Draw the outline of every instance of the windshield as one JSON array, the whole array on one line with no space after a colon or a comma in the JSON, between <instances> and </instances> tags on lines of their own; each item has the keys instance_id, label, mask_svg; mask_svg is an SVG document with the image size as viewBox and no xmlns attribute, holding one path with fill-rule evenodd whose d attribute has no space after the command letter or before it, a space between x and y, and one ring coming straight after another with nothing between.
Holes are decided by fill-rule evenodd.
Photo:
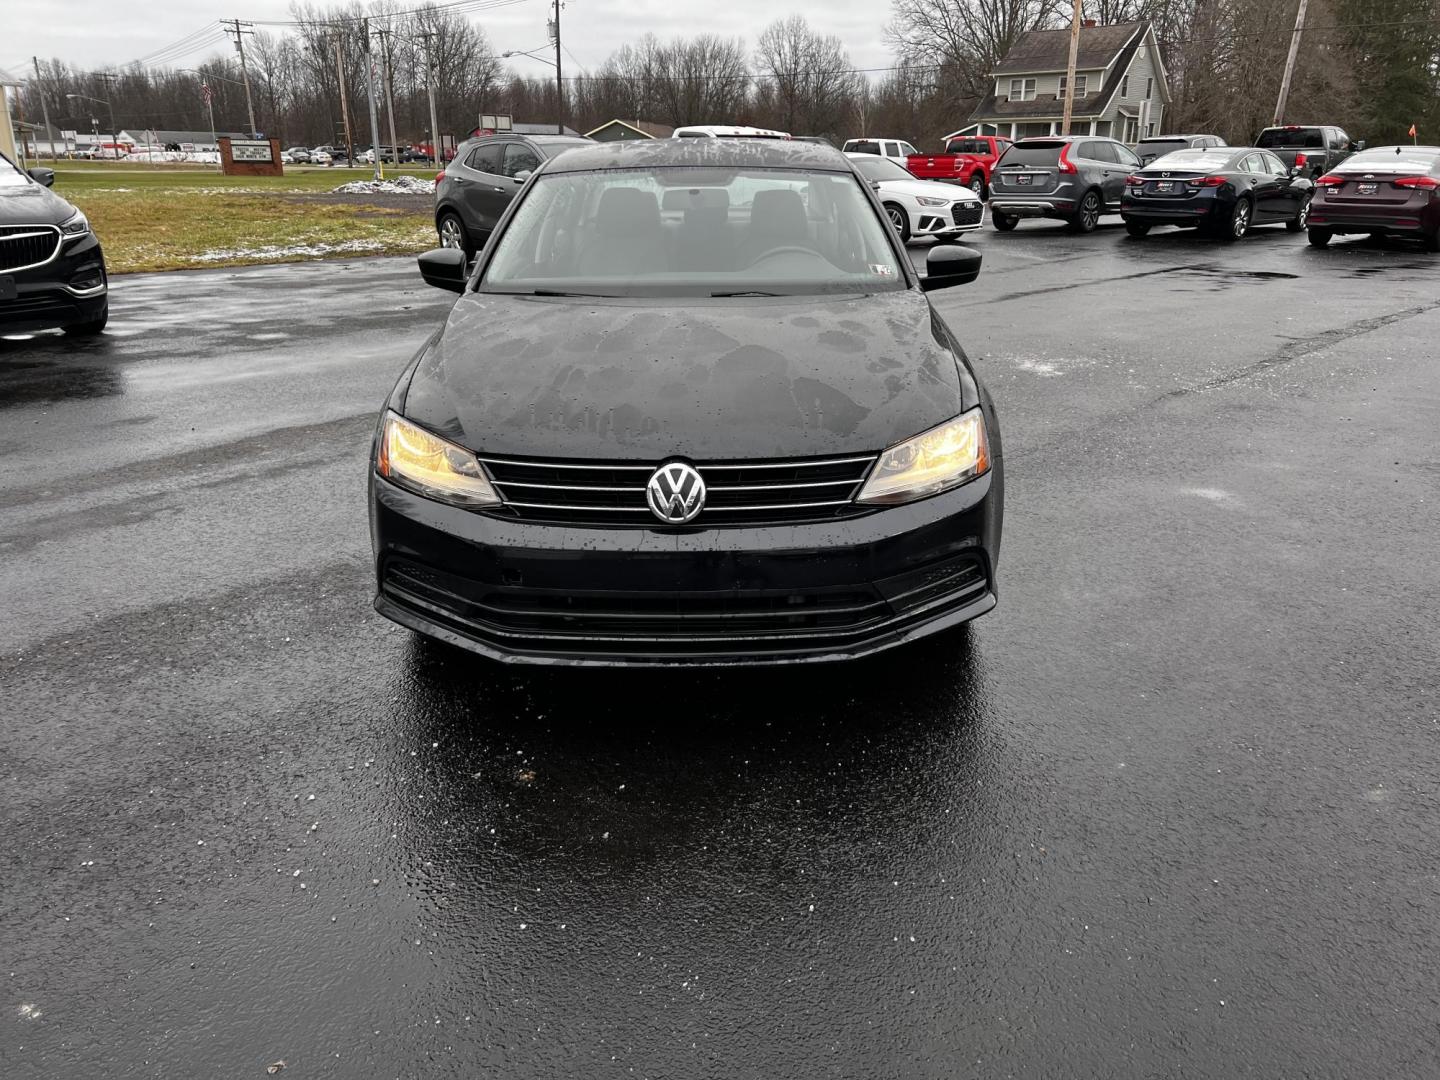
<instances>
[{"instance_id":1,"label":"windshield","mask_svg":"<svg viewBox=\"0 0 1440 1080\"><path fill-rule=\"evenodd\" d=\"M1015 144L1006 149L998 164L1005 166L1053 166L1057 164L1060 152L1067 143L1060 141L1046 141L1024 144Z\"/></svg>"},{"instance_id":2,"label":"windshield","mask_svg":"<svg viewBox=\"0 0 1440 1080\"><path fill-rule=\"evenodd\" d=\"M894 181L915 179L914 175L892 159L876 157L856 157L852 159L856 167L868 181Z\"/></svg>"},{"instance_id":3,"label":"windshield","mask_svg":"<svg viewBox=\"0 0 1440 1080\"><path fill-rule=\"evenodd\" d=\"M1193 171L1211 171L1225 169L1232 160L1233 154L1225 151L1188 149L1163 155L1146 165L1146 172L1162 170Z\"/></svg>"},{"instance_id":4,"label":"windshield","mask_svg":"<svg viewBox=\"0 0 1440 1080\"><path fill-rule=\"evenodd\" d=\"M1355 154L1338 165L1334 171L1341 172L1383 172L1398 171L1428 173L1440 159L1440 150L1411 147L1395 147L1368 150Z\"/></svg>"},{"instance_id":5,"label":"windshield","mask_svg":"<svg viewBox=\"0 0 1440 1080\"><path fill-rule=\"evenodd\" d=\"M883 222L854 175L791 170L659 167L541 175L527 193L498 242L479 288L486 292L619 296L804 295L890 291L908 288Z\"/></svg>"},{"instance_id":6,"label":"windshield","mask_svg":"<svg viewBox=\"0 0 1440 1080\"><path fill-rule=\"evenodd\" d=\"M22 172L6 157L0 154L0 187L12 187L25 185L30 183L29 178Z\"/></svg>"},{"instance_id":7,"label":"windshield","mask_svg":"<svg viewBox=\"0 0 1440 1080\"><path fill-rule=\"evenodd\" d=\"M1292 129L1282 128L1273 128L1262 131L1255 146L1270 149L1280 147L1306 149L1324 149L1325 143L1322 130L1317 127L1301 127Z\"/></svg>"}]
</instances>

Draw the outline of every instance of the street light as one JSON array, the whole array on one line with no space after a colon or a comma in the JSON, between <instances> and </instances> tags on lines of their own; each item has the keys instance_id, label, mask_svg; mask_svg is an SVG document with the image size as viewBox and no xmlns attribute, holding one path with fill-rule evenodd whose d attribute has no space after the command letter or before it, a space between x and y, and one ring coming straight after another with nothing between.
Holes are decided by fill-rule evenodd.
<instances>
[{"instance_id":1,"label":"street light","mask_svg":"<svg viewBox=\"0 0 1440 1080\"><path fill-rule=\"evenodd\" d=\"M552 60L529 52L514 50L507 51L501 54L503 58L522 56L544 63L556 70L556 86L558 111L560 118L557 124L557 133L564 134L564 113L565 107L563 86L559 57L558 36L557 39L556 59Z\"/></svg>"},{"instance_id":2,"label":"street light","mask_svg":"<svg viewBox=\"0 0 1440 1080\"><path fill-rule=\"evenodd\" d=\"M67 93L65 98L85 100L108 105L109 113L112 131L112 143L117 161L119 156L118 131L115 122L113 103L106 99L101 99L79 94Z\"/></svg>"}]
</instances>

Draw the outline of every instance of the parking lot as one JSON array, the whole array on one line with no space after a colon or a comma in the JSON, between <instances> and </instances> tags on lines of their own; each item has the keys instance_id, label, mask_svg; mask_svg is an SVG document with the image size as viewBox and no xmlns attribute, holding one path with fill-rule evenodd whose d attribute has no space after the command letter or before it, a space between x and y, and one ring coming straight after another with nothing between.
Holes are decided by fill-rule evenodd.
<instances>
[{"instance_id":1,"label":"parking lot","mask_svg":"<svg viewBox=\"0 0 1440 1080\"><path fill-rule=\"evenodd\" d=\"M285 1061L284 1077L1431 1077L1440 1048L1436 656L1440 519L1440 260L1413 247L1343 238L1322 251L1274 226L1231 245L1164 228L1136 241L1111 217L1089 237L1038 221L970 238L986 257L979 281L932 297L987 380L1003 424L1008 485L999 608L963 631L851 666L674 673L514 670L427 648L374 614L364 491L370 435L385 392L454 298L422 285L410 257L116 278L104 337L0 341L0 660L4 994L0 1076L247 1077Z\"/></svg>"}]
</instances>

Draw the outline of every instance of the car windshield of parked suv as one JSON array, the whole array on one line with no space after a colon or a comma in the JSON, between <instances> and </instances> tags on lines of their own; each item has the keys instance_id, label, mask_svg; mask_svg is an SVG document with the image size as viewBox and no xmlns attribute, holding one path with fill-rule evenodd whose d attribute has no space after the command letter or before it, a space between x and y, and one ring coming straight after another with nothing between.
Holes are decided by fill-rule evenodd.
<instances>
[{"instance_id":1,"label":"car windshield of parked suv","mask_svg":"<svg viewBox=\"0 0 1440 1080\"><path fill-rule=\"evenodd\" d=\"M874 157L870 158L852 158L855 166L867 180L874 182L914 180L915 176L892 159Z\"/></svg>"},{"instance_id":2,"label":"car windshield of parked suv","mask_svg":"<svg viewBox=\"0 0 1440 1080\"><path fill-rule=\"evenodd\" d=\"M1356 153L1335 167L1334 172L1373 172L1400 170L1414 170L1421 173L1428 173L1440 159L1440 149L1431 149L1420 147L1399 147L1400 153L1393 148L1371 149Z\"/></svg>"},{"instance_id":3,"label":"car windshield of parked suv","mask_svg":"<svg viewBox=\"0 0 1440 1080\"><path fill-rule=\"evenodd\" d=\"M1322 129L1318 127L1300 127L1291 129L1287 128L1275 128L1267 129L1261 133L1255 145L1261 148L1322 149L1326 146Z\"/></svg>"},{"instance_id":4,"label":"car windshield of parked suv","mask_svg":"<svg viewBox=\"0 0 1440 1080\"><path fill-rule=\"evenodd\" d=\"M1145 166L1147 172L1170 169L1180 171L1211 171L1226 168L1233 156L1231 152L1212 149L1186 149L1167 154L1156 159Z\"/></svg>"},{"instance_id":5,"label":"car windshield of parked suv","mask_svg":"<svg viewBox=\"0 0 1440 1080\"><path fill-rule=\"evenodd\" d=\"M1017 165L1026 166L1053 166L1057 163L1060 151L1067 144L1060 140L1046 140L1011 145L1000 159L999 164L1003 166Z\"/></svg>"},{"instance_id":6,"label":"car windshield of parked suv","mask_svg":"<svg viewBox=\"0 0 1440 1080\"><path fill-rule=\"evenodd\" d=\"M25 185L30 182L26 174L21 171L6 157L0 154L0 187L12 187Z\"/></svg>"},{"instance_id":7,"label":"car windshield of parked suv","mask_svg":"<svg viewBox=\"0 0 1440 1080\"><path fill-rule=\"evenodd\" d=\"M854 174L755 168L660 167L541 174L498 239L480 286L482 292L618 296L807 295L893 291L908 287L884 223Z\"/></svg>"}]
</instances>

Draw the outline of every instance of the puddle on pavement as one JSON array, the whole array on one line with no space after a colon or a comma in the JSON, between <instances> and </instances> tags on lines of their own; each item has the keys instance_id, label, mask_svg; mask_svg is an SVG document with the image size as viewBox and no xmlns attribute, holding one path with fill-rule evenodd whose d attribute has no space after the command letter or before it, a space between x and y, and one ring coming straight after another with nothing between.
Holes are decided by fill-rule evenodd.
<instances>
[{"instance_id":1,"label":"puddle on pavement","mask_svg":"<svg viewBox=\"0 0 1440 1080\"><path fill-rule=\"evenodd\" d=\"M118 395L122 391L120 374L109 368L58 367L41 363L4 363L0 356L0 409L58 401L92 399Z\"/></svg>"},{"instance_id":2,"label":"puddle on pavement","mask_svg":"<svg viewBox=\"0 0 1440 1080\"><path fill-rule=\"evenodd\" d=\"M1171 291L1186 292L1200 291L1190 283L1204 283L1205 291L1216 292L1240 285L1298 279L1300 275L1292 273L1272 271L1240 270L1217 266L1196 265L1175 268L1166 272L1171 284Z\"/></svg>"}]
</instances>

